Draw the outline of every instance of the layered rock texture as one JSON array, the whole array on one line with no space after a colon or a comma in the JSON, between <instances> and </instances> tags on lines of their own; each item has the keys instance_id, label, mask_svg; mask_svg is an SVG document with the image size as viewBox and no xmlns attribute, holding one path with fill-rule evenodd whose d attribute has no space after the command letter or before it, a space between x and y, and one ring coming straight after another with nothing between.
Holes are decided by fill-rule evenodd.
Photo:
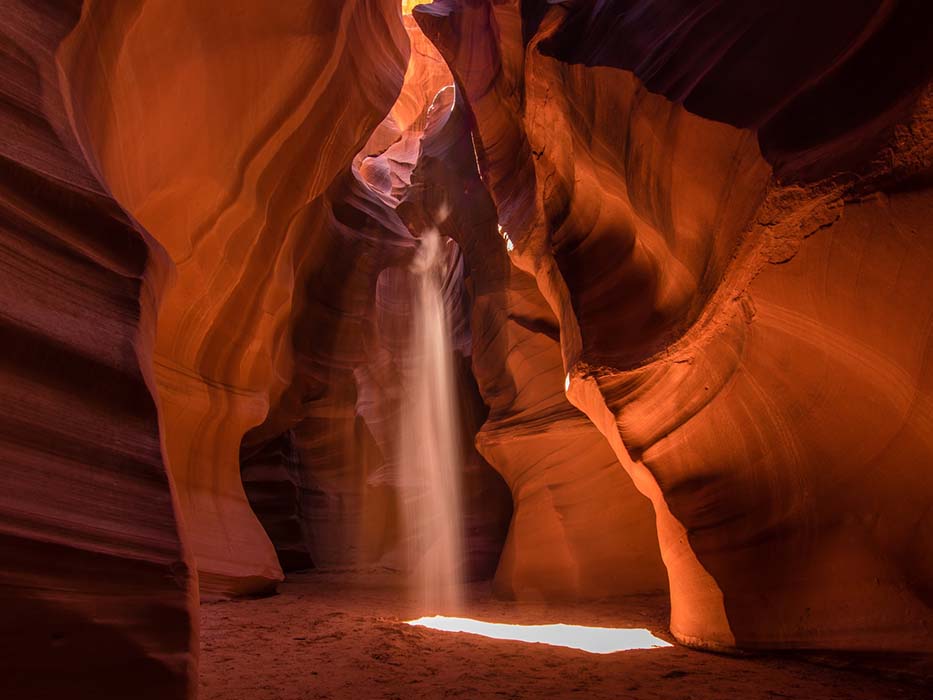
<instances>
[{"instance_id":1,"label":"layered rock texture","mask_svg":"<svg viewBox=\"0 0 933 700\"><path fill-rule=\"evenodd\" d=\"M286 469L279 461L274 469L243 464L248 492L269 531L288 521L303 523L302 549L314 566L351 568L379 566L408 570L398 500L400 406L414 371L410 349L412 280L409 268L425 218L407 222L397 211L400 198L409 188L434 96L453 81L448 68L409 15L403 19L412 44L411 56L398 100L348 167L322 198L307 242L313 249L306 285L295 308L292 341L295 363L291 382L263 424L245 435L243 450L281 442L280 429L289 428L297 462ZM460 249L450 244L444 295L454 335L463 444L462 457L468 557L466 569L470 577L487 576L494 571L511 508L505 485L473 447L473 436L486 414L469 370L470 345L469 304ZM296 543L287 535L273 539L281 559L291 558ZM269 491L281 494L273 506Z\"/></svg>"},{"instance_id":2,"label":"layered rock texture","mask_svg":"<svg viewBox=\"0 0 933 700\"><path fill-rule=\"evenodd\" d=\"M925 273L930 264L930 12L916 3L788 4L625 2L439 2L413 9L417 21L448 62L470 113L478 165L509 243L511 266L526 271L556 322L568 397L606 437L620 466L654 505L661 551L670 578L673 633L688 643L717 647L931 648L931 509L930 338L931 286Z\"/></svg>"},{"instance_id":3,"label":"layered rock texture","mask_svg":"<svg viewBox=\"0 0 933 700\"><path fill-rule=\"evenodd\" d=\"M3 3L3 249L5 253L2 316L7 338L4 366L2 538L4 543L3 690L11 697L189 697L197 658L196 598L267 590L283 577L274 549L244 496L238 457L243 434L263 422L293 379L291 332L313 249L307 244L319 203L396 101L410 50L396 2L294 3L273 10L255 3L136 2Z\"/></svg>"},{"instance_id":4,"label":"layered rock texture","mask_svg":"<svg viewBox=\"0 0 933 700\"><path fill-rule=\"evenodd\" d=\"M175 482L205 596L245 593L268 588L283 577L273 547L247 502L241 481L238 458L241 436L264 421L290 383L295 361L290 335L306 280L328 260L316 255L312 236L326 212L325 194L397 99L408 55L408 43L394 2L290 3L271 9L260 3L205 2L194 5L153 1L86 3L81 22L61 50L76 113L82 115L105 177L120 202L166 247L176 272L159 309L154 360L166 458Z\"/></svg>"},{"instance_id":5,"label":"layered rock texture","mask_svg":"<svg viewBox=\"0 0 933 700\"><path fill-rule=\"evenodd\" d=\"M115 198L81 136L83 123L72 113L55 59L55 50L80 21L80 4L13 2L0 4L0 135L0 327L4 345L0 358L0 617L0 692L8 698L99 697L185 698L196 681L196 579L178 522L175 498L163 453L152 358L159 298L171 264L164 250Z\"/></svg>"},{"instance_id":6,"label":"layered rock texture","mask_svg":"<svg viewBox=\"0 0 933 700\"><path fill-rule=\"evenodd\" d=\"M293 2L136 0L0 1L0 555L0 687L8 697L192 698L197 668L197 599L271 592L287 571L314 567L405 567L397 495L400 404L410 378L410 264L422 231L435 226L447 237L444 300L453 330L461 427L467 571L514 598L582 600L670 589L673 633L684 643L713 648L822 648L933 652L933 230L933 11L922 2L889 0L760 2L647 0L362 0Z\"/></svg>"},{"instance_id":7,"label":"layered rock texture","mask_svg":"<svg viewBox=\"0 0 933 700\"><path fill-rule=\"evenodd\" d=\"M530 275L510 264L507 246L498 228L495 207L478 174L467 112L452 88L439 95L401 211L408 216L450 208L452 214L440 223L441 231L461 244L469 265L472 294L473 370L490 413L475 438L481 452L509 483L515 509L508 537L497 571L496 588L505 595L526 599L581 599L655 591L667 587L650 505L618 465L607 442L586 417L564 397L558 323Z\"/></svg>"}]
</instances>

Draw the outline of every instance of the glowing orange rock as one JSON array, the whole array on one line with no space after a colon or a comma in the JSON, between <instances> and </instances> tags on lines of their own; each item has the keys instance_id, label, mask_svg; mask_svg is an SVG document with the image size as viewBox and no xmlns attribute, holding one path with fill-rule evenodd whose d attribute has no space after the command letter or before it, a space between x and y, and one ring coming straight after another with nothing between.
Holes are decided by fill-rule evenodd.
<instances>
[{"instance_id":1,"label":"glowing orange rock","mask_svg":"<svg viewBox=\"0 0 933 700\"><path fill-rule=\"evenodd\" d=\"M673 632L688 643L707 646L929 648L932 487L923 465L933 456L924 410L930 399L928 319L933 293L928 277L930 194L930 60L906 58L930 43L930 14L872 2L849 14L841 2L815 8L803 30L791 11L765 16L762 9L723 0L700 14L671 2L630 3L460 2L441 0L412 12L450 65L473 119L476 159L511 245L510 265L531 274L559 329L561 360L551 383L570 377L568 396L601 431L638 489L654 502L661 549L671 582ZM879 88L863 100L866 80ZM528 430L518 419L511 433Z\"/></svg>"},{"instance_id":2,"label":"glowing orange rock","mask_svg":"<svg viewBox=\"0 0 933 700\"><path fill-rule=\"evenodd\" d=\"M205 2L190 6L152 0L140 4L91 2L61 52L78 114L83 116L104 176L117 198L167 249L177 269L159 310L154 359L164 442L205 595L240 594L271 587L283 577L274 550L244 496L238 461L240 438L262 422L290 379L289 327L296 288L309 252L307 218L332 179L347 166L397 97L408 54L408 43L394 2L291 3L273 8L254 3Z\"/></svg>"}]
</instances>

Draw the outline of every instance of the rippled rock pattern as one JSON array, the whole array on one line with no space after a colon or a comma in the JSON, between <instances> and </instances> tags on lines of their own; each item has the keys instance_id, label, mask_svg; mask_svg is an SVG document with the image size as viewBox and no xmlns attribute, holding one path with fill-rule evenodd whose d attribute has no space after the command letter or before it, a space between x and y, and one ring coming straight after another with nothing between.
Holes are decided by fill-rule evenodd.
<instances>
[{"instance_id":1,"label":"rippled rock pattern","mask_svg":"<svg viewBox=\"0 0 933 700\"><path fill-rule=\"evenodd\" d=\"M164 250L116 200L83 138L83 122L70 109L67 86L56 66L56 49L80 21L80 3L41 4L15 1L0 4L2 60L0 79L0 395L0 687L6 698L185 698L196 681L197 633L197 580L176 519L176 503L160 444L152 355L159 298L171 264Z\"/></svg>"},{"instance_id":2,"label":"rippled rock pattern","mask_svg":"<svg viewBox=\"0 0 933 700\"><path fill-rule=\"evenodd\" d=\"M657 591L666 587L666 577L659 553L651 506L617 464L609 446L589 420L565 399L557 323L530 275L510 264L505 241L497 229L495 208L478 174L468 120L462 104L454 104L454 89L448 89L437 101L410 189L401 208L404 216L432 212L449 205L452 212L440 230L461 244L469 266L472 295L473 370L490 413L475 438L481 452L509 483L515 510L496 576L497 591L521 599L581 599Z\"/></svg>"},{"instance_id":3,"label":"rippled rock pattern","mask_svg":"<svg viewBox=\"0 0 933 700\"><path fill-rule=\"evenodd\" d=\"M359 0L294 2L135 0L0 1L0 556L0 677L8 697L191 698L197 673L197 599L271 592L287 570L319 566L403 567L396 497L398 403L406 385L407 269L422 230L435 225L450 239L445 301L453 323L461 407L469 572L513 598L582 599L670 589L673 633L684 643L711 648L818 648L933 652L933 280L933 88L933 9L912 0L744 2L740 0Z\"/></svg>"},{"instance_id":4,"label":"rippled rock pattern","mask_svg":"<svg viewBox=\"0 0 933 700\"><path fill-rule=\"evenodd\" d=\"M930 163L930 12L914 3L781 3L574 2L561 4L440 0L414 9L414 16L449 64L475 122L473 136L479 166L513 250L510 264L530 274L557 323L568 397L605 435L620 464L654 505L661 551L670 577L673 631L682 641L704 646L931 648L931 528L930 434L930 261Z\"/></svg>"},{"instance_id":5,"label":"rippled rock pattern","mask_svg":"<svg viewBox=\"0 0 933 700\"><path fill-rule=\"evenodd\" d=\"M202 595L207 597L267 590L283 577L275 552L244 496L238 460L241 437L264 420L290 382L294 359L289 338L298 303L294 297L316 264L311 239L325 191L353 158L397 98L408 56L408 44L395 2L368 0L340 3L298 2L269 7L260 3L196 2L87 2L81 22L63 47L77 112L83 114L103 172L118 200L164 245L176 268L159 310L154 361L166 454L199 570Z\"/></svg>"}]
</instances>

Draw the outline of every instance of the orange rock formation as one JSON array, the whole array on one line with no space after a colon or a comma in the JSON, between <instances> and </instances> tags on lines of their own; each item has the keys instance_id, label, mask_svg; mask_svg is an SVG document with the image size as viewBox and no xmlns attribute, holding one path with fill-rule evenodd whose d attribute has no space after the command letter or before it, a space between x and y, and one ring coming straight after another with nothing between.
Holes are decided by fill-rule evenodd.
<instances>
[{"instance_id":1,"label":"orange rock formation","mask_svg":"<svg viewBox=\"0 0 933 700\"><path fill-rule=\"evenodd\" d=\"M673 632L685 642L706 646L913 648L931 646L929 570L931 481L920 465L931 458L926 410L932 391L927 363L931 293L923 272L929 265L930 167L930 57L905 64L929 39L929 25L909 7L867 2L838 25L829 9L816 11L799 37L793 4L778 14L725 1L698 13L672 3L492 3L442 1L414 9L414 16L450 64L476 125L473 134L479 167L512 246L511 265L530 274L558 324L568 397L602 432L634 484L654 502L659 540L671 587ZM776 55L782 40L793 36L803 42L791 61ZM859 89L873 76L885 81L866 96Z\"/></svg>"},{"instance_id":2,"label":"orange rock formation","mask_svg":"<svg viewBox=\"0 0 933 700\"><path fill-rule=\"evenodd\" d=\"M883 0L766 3L653 0L362 0L261 3L251 1L91 0L48 3L0 2L0 458L0 675L14 697L193 698L198 656L197 599L271 591L287 570L320 564L400 566L394 461L399 396L405 387L406 269L424 227L436 225L449 238L450 274L445 287L459 369L469 567L475 578L494 574L497 592L518 598L583 599L670 589L673 633L684 643L711 648L818 648L933 652L933 335L933 137L933 16L924 4Z\"/></svg>"},{"instance_id":3,"label":"orange rock formation","mask_svg":"<svg viewBox=\"0 0 933 700\"><path fill-rule=\"evenodd\" d=\"M238 460L240 440L246 431L263 422L287 384L293 360L289 339L295 292L314 259L309 237L326 188L346 167L398 96L409 45L393 3L293 3L272 9L256 3L206 2L192 6L150 1L133 3L89 2L81 21L59 50L75 110L87 128L86 138L114 195L167 250L174 264L174 278L159 308L154 363L166 456L199 570L202 595L235 594L265 589L283 577L275 552L244 496ZM250 57L243 69L235 68L237 56ZM357 88L345 90L351 75ZM366 53L353 48L367 43Z\"/></svg>"}]
</instances>

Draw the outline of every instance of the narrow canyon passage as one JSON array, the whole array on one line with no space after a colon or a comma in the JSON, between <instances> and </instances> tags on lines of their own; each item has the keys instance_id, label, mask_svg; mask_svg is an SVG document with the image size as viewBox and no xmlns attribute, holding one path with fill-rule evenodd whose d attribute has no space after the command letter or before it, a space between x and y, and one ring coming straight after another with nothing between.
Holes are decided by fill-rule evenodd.
<instances>
[{"instance_id":1,"label":"narrow canyon passage","mask_svg":"<svg viewBox=\"0 0 933 700\"><path fill-rule=\"evenodd\" d=\"M328 0L61 0L0 0L0 698L14 700L280 700L436 697L918 699L933 695L933 53L933 4L919 0ZM431 628L480 625L506 635L577 635L574 648Z\"/></svg>"}]
</instances>

